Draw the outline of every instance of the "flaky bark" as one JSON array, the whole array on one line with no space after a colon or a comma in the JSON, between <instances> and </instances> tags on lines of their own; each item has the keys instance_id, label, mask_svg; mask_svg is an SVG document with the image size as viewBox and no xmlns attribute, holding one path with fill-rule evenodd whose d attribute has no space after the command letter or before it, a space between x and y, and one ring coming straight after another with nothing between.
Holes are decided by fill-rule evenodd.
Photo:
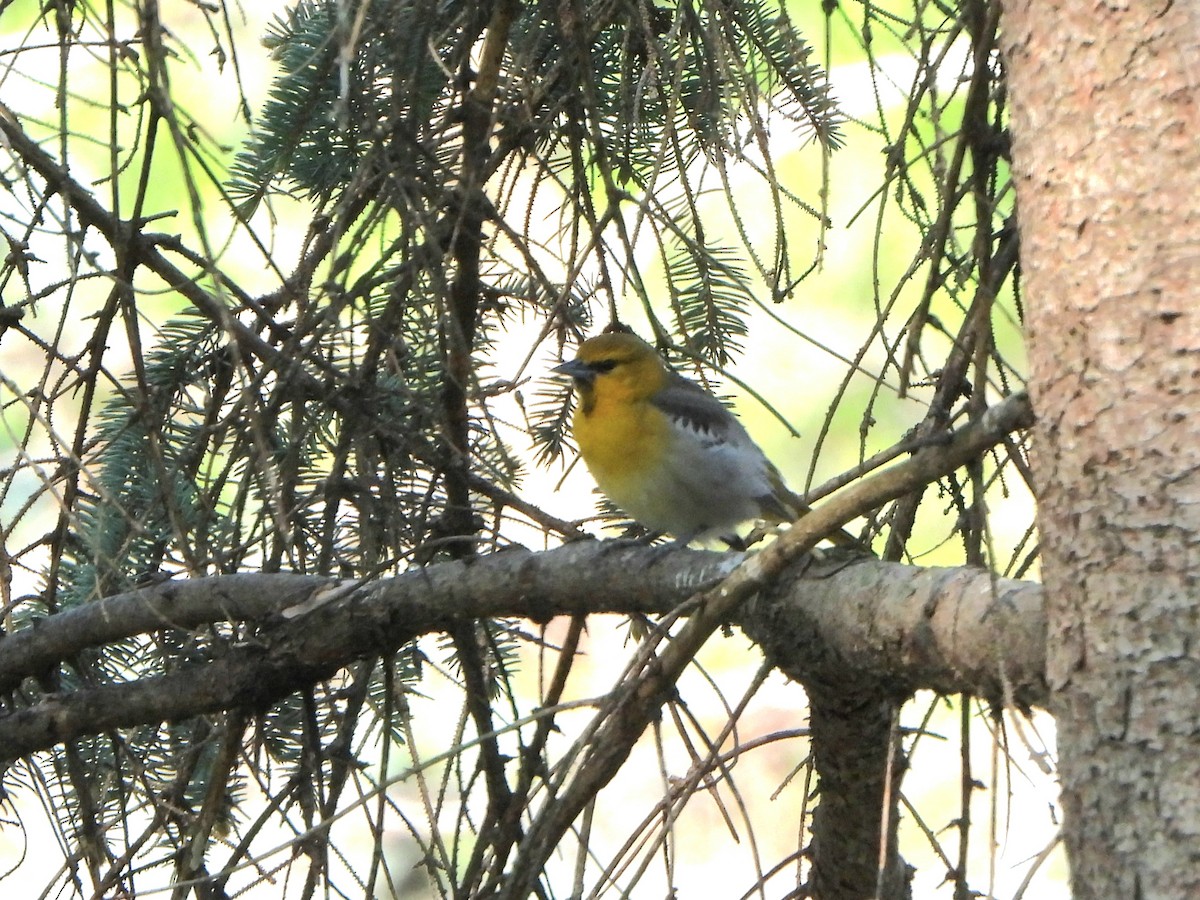
<instances>
[{"instance_id":1,"label":"flaky bark","mask_svg":"<svg viewBox=\"0 0 1200 900\"><path fill-rule=\"evenodd\" d=\"M1200 309L1197 305L1200 177L1200 19L1194 3L1007 0L1002 28L1009 71L1023 266L1030 322L1031 390L1039 418L1035 460L1048 604L1048 676L1058 723L1065 835L1076 898L1200 897L1200 608L1196 596L1196 548L1200 538Z\"/></svg>"},{"instance_id":2,"label":"flaky bark","mask_svg":"<svg viewBox=\"0 0 1200 900\"><path fill-rule=\"evenodd\" d=\"M92 646L164 628L195 628L214 621L252 621L260 624L259 639L181 673L44 698L30 707L0 715L0 746L10 758L104 729L184 717L234 707L261 708L369 654L391 652L412 638L479 617L520 616L540 620L563 614L667 612L697 591L717 585L740 560L741 555L581 541L543 554L514 550L471 561L436 565L399 577L363 585L310 576L281 574L237 575L163 584L85 605L0 640L0 686L7 690ZM894 685L996 696L1005 691L1027 703L1043 698L1042 588L1034 583L993 580L987 573L956 569L924 569L877 561L832 559L817 567L804 560L770 592L759 596L737 617L749 636L762 642L774 663L802 682L859 669L872 678L886 672Z\"/></svg>"},{"instance_id":3,"label":"flaky bark","mask_svg":"<svg viewBox=\"0 0 1200 900\"><path fill-rule=\"evenodd\" d=\"M776 666L806 687L811 703L810 724L820 797L812 822L812 892L819 898L910 897L907 869L895 848L900 778L906 765L892 726L898 706L919 687L957 694L956 684L972 683L970 692L1007 704L1029 704L1043 699L1044 620L1039 586L994 578L986 571L966 569L913 569L896 579L905 567L867 559L847 565L834 556L793 573L794 580L750 604L743 626ZM885 833L891 845L881 874L879 844Z\"/></svg>"}]
</instances>

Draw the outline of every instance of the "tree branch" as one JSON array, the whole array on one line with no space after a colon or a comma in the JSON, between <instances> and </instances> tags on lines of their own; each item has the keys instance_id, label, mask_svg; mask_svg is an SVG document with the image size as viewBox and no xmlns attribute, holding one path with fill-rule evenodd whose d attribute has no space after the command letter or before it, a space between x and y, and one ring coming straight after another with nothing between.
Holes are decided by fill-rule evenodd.
<instances>
[{"instance_id":1,"label":"tree branch","mask_svg":"<svg viewBox=\"0 0 1200 900\"><path fill-rule=\"evenodd\" d=\"M966 693L1021 706L1044 705L1048 694L1045 678L1045 619L1041 584L999 578L984 570L968 568L919 568L871 559L846 563L834 555L810 564L792 567L771 590L752 599L742 610L736 622L762 648L771 662L792 678L807 685L844 680L848 672L886 682L901 696L924 688L945 694Z\"/></svg>"},{"instance_id":2,"label":"tree branch","mask_svg":"<svg viewBox=\"0 0 1200 900\"><path fill-rule=\"evenodd\" d=\"M257 641L234 647L213 661L168 675L45 698L31 707L0 716L0 744L10 759L84 734L233 708L261 709L368 654L390 652L422 634L447 630L452 623L476 618L516 616L542 621L556 615L666 613L697 590L717 584L741 561L743 555L639 546L624 542L580 542L545 552L508 551L466 563L454 561L367 585L303 575L257 574L222 576L165 584L104 599L54 616L0 640L0 677L6 689L87 648L163 628L193 628L215 621L263 621ZM887 675L906 687L1013 697L1034 705L1045 701L1042 590L1038 584L995 579L983 571L917 568L865 558L847 562L833 555L824 562L803 561L740 612L737 620L787 674L802 680L857 667Z\"/></svg>"}]
</instances>

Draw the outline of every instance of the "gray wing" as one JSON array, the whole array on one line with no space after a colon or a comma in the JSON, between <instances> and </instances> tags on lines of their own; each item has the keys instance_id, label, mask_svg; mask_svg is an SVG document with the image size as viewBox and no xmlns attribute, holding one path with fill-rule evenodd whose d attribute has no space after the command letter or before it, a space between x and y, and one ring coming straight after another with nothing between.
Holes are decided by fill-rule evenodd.
<instances>
[{"instance_id":1,"label":"gray wing","mask_svg":"<svg viewBox=\"0 0 1200 900\"><path fill-rule=\"evenodd\" d=\"M707 443L714 445L724 443L739 447L754 446L747 432L731 411L712 395L700 386L677 373L671 372L669 385L652 399L651 403L665 413L677 427L684 428L694 433Z\"/></svg>"},{"instance_id":2,"label":"gray wing","mask_svg":"<svg viewBox=\"0 0 1200 900\"><path fill-rule=\"evenodd\" d=\"M683 468L690 471L684 478L698 488L705 480L704 492L731 508L743 507L739 518L759 517L782 521L794 518L804 507L785 485L778 471L765 456L733 413L699 385L675 373L671 373L672 383L651 402L667 414L674 427L687 431L698 438L697 457L684 463Z\"/></svg>"}]
</instances>

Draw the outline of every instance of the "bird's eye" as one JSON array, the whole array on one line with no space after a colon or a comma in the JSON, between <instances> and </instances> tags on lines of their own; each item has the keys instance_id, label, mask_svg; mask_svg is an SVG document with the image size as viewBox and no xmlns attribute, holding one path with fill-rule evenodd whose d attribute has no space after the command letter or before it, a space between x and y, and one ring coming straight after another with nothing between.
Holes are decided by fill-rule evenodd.
<instances>
[{"instance_id":1,"label":"bird's eye","mask_svg":"<svg viewBox=\"0 0 1200 900\"><path fill-rule=\"evenodd\" d=\"M601 374L611 372L617 365L617 361L612 359L603 359L590 364L590 368L597 373Z\"/></svg>"}]
</instances>

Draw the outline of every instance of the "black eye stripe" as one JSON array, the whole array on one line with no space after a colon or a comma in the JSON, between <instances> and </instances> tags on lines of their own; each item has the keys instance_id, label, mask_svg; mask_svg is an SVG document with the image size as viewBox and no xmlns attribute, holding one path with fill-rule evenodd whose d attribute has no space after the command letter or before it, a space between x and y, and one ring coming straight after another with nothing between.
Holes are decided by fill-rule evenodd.
<instances>
[{"instance_id":1,"label":"black eye stripe","mask_svg":"<svg viewBox=\"0 0 1200 900\"><path fill-rule=\"evenodd\" d=\"M610 359L605 359L593 362L589 366L592 370L598 373L604 373L611 372L618 364L616 360Z\"/></svg>"}]
</instances>

